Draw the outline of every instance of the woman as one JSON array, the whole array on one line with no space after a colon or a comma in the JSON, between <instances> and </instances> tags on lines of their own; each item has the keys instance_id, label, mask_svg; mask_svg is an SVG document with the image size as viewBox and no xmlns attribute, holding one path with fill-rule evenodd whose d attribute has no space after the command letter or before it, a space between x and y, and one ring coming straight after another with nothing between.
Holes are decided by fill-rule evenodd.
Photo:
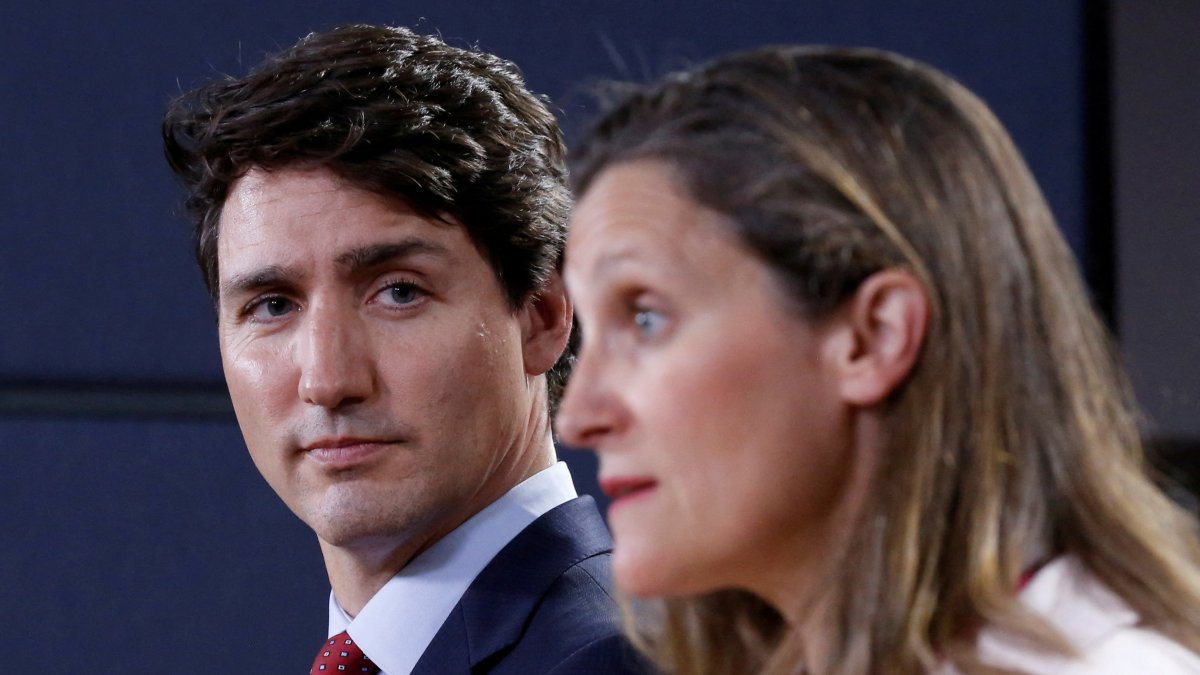
<instances>
[{"instance_id":1,"label":"woman","mask_svg":"<svg viewBox=\"0 0 1200 675\"><path fill-rule=\"evenodd\" d=\"M1194 522L1147 479L1127 385L1045 201L1008 136L982 102L942 73L892 54L864 50L772 48L731 56L633 94L602 120L576 157L573 176L579 198L568 243L565 276L580 318L584 344L557 421L562 439L598 451L602 486L611 495L617 583L632 596L672 598L637 613L637 636L669 671L687 673L1147 672L1200 673L1200 563Z\"/></svg>"}]
</instances>

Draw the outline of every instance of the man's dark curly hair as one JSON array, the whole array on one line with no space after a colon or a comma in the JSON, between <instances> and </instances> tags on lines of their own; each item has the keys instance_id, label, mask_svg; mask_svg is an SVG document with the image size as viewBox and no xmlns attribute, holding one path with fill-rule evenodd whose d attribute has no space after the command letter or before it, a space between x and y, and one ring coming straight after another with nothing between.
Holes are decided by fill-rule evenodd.
<instances>
[{"instance_id":1,"label":"man's dark curly hair","mask_svg":"<svg viewBox=\"0 0 1200 675\"><path fill-rule=\"evenodd\" d=\"M419 35L405 28L355 25L312 33L293 46L271 56L243 77L219 79L180 96L170 104L162 125L166 159L187 190L186 208L194 224L195 254L214 304L219 301L217 244L221 211L233 184L251 169L324 168L359 188L402 202L426 217L458 220L485 254L514 310L540 289L560 263L570 205L562 136L544 102L528 91L515 64L492 55L449 46L435 37ZM572 346L549 373L551 403L556 402L572 361Z\"/></svg>"}]
</instances>

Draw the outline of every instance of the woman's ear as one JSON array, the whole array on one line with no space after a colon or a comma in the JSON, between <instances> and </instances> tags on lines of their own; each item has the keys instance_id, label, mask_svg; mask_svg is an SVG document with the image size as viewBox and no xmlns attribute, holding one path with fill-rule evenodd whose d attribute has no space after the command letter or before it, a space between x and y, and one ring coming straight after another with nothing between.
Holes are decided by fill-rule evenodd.
<instances>
[{"instance_id":1,"label":"woman's ear","mask_svg":"<svg viewBox=\"0 0 1200 675\"><path fill-rule=\"evenodd\" d=\"M573 311L560 272L554 271L540 290L532 295L521 310L523 318L521 322L525 370L528 375L535 376L547 372L556 362L566 347L573 323Z\"/></svg>"},{"instance_id":2,"label":"woman's ear","mask_svg":"<svg viewBox=\"0 0 1200 675\"><path fill-rule=\"evenodd\" d=\"M909 271L889 269L873 274L864 281L840 313L840 347L835 355L839 392L844 401L852 406L869 407L881 402L906 380L921 352L927 329L930 309L928 297L922 284Z\"/></svg>"}]
</instances>

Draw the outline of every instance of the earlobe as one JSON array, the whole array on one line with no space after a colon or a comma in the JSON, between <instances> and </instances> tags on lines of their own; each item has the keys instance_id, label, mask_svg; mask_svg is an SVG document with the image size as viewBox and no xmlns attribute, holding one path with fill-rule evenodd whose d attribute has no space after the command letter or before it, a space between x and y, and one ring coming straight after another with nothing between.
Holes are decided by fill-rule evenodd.
<instances>
[{"instance_id":1,"label":"earlobe","mask_svg":"<svg viewBox=\"0 0 1200 675\"><path fill-rule=\"evenodd\" d=\"M892 269L875 273L862 283L851 300L845 318L852 346L844 353L839 378L842 397L847 403L860 407L874 406L882 402L907 379L916 363L924 344L930 310L929 299L922 284L908 271Z\"/></svg>"},{"instance_id":2,"label":"earlobe","mask_svg":"<svg viewBox=\"0 0 1200 675\"><path fill-rule=\"evenodd\" d=\"M573 321L573 311L560 272L554 271L543 287L529 298L521 309L523 349L526 373L531 376L543 374L553 366L566 347Z\"/></svg>"}]
</instances>

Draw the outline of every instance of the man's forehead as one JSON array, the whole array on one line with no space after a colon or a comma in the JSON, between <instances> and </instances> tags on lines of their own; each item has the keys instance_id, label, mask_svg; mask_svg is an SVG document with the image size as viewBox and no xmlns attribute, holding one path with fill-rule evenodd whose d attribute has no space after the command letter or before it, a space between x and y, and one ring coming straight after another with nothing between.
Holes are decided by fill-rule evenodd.
<instances>
[{"instance_id":1,"label":"man's forehead","mask_svg":"<svg viewBox=\"0 0 1200 675\"><path fill-rule=\"evenodd\" d=\"M318 216L323 214L347 212L358 209L367 209L421 219L432 225L465 228L463 221L454 213L444 210L423 208L413 203L410 196L377 192L360 185L325 167L286 167L279 169L267 169L256 166L232 183L220 213L218 225L224 225L232 213L239 216L267 211L273 214L284 212L293 217Z\"/></svg>"},{"instance_id":2,"label":"man's forehead","mask_svg":"<svg viewBox=\"0 0 1200 675\"><path fill-rule=\"evenodd\" d=\"M292 217L318 216L324 213L369 208L392 210L401 213L414 212L405 202L397 199L386 199L362 189L343 179L327 169L317 168L291 168L272 170L253 168L233 183L222 209L219 224L223 226L232 218L243 217L263 212Z\"/></svg>"},{"instance_id":3,"label":"man's forehead","mask_svg":"<svg viewBox=\"0 0 1200 675\"><path fill-rule=\"evenodd\" d=\"M361 267L388 258L421 255L449 255L461 238L468 238L464 227L452 218L425 217L400 200L385 198L349 184L326 170L285 170L269 172L256 168L236 183L221 215L217 249L223 287L229 278L266 266L286 267L320 260L343 267Z\"/></svg>"}]
</instances>

